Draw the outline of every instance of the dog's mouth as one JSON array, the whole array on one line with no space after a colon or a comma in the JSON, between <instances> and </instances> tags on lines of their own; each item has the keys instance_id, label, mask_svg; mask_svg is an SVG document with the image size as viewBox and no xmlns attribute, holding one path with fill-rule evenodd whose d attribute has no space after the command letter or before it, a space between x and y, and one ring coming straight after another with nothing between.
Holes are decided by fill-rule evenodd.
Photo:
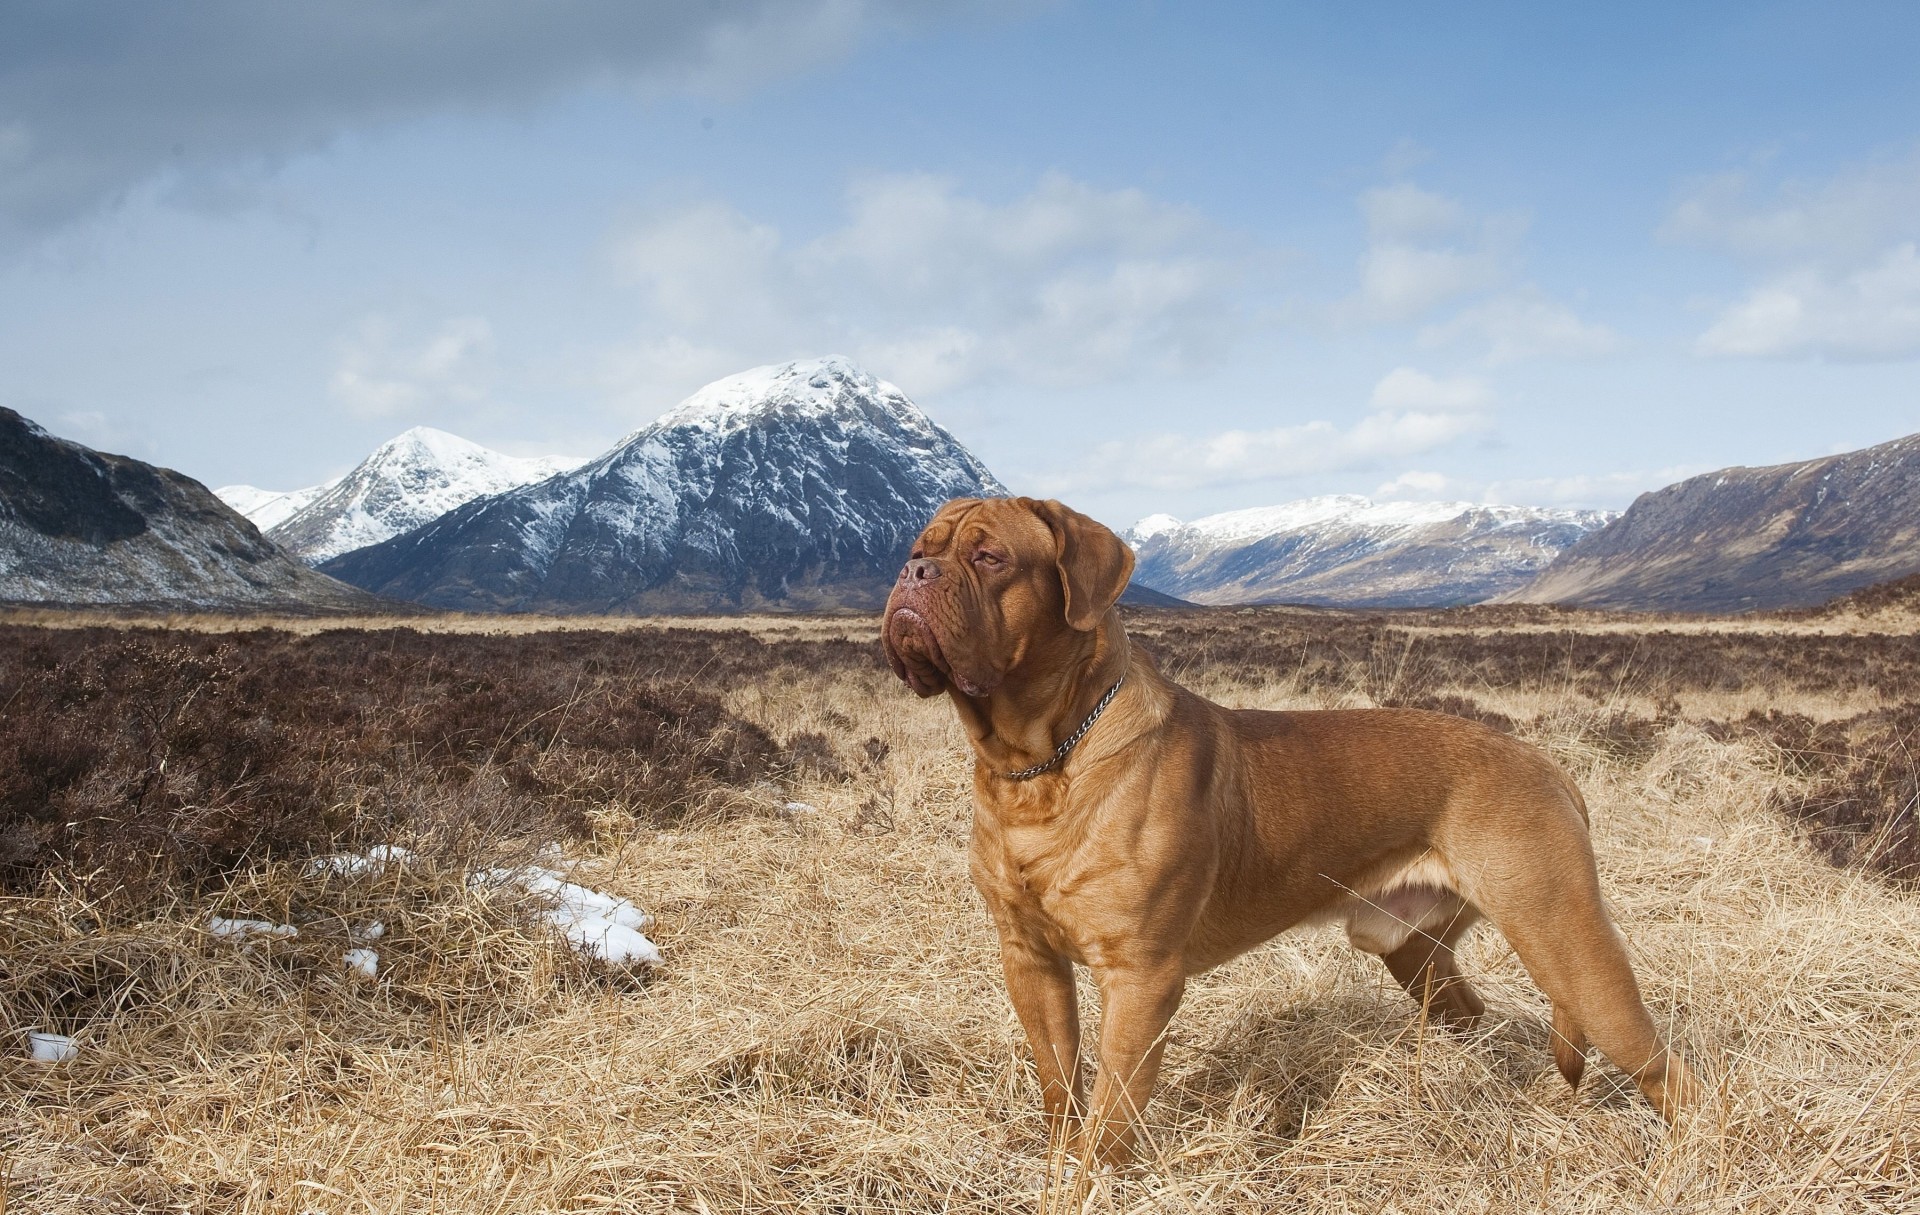
<instances>
[{"instance_id":1,"label":"dog's mouth","mask_svg":"<svg viewBox=\"0 0 1920 1215\"><path fill-rule=\"evenodd\" d=\"M882 637L885 651L892 669L919 696L930 697L944 690L948 679L967 696L977 698L988 695L995 681L982 683L957 670L947 658L930 623L915 608L895 607L888 615Z\"/></svg>"}]
</instances>

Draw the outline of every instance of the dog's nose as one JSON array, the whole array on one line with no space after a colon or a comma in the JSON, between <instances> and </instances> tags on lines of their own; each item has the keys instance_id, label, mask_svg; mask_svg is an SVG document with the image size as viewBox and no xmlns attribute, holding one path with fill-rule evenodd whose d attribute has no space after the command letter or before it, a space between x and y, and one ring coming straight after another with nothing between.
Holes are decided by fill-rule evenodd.
<instances>
[{"instance_id":1,"label":"dog's nose","mask_svg":"<svg viewBox=\"0 0 1920 1215\"><path fill-rule=\"evenodd\" d=\"M941 570L938 562L932 559L916 558L908 561L901 570L899 580L902 584L928 581L941 577Z\"/></svg>"}]
</instances>

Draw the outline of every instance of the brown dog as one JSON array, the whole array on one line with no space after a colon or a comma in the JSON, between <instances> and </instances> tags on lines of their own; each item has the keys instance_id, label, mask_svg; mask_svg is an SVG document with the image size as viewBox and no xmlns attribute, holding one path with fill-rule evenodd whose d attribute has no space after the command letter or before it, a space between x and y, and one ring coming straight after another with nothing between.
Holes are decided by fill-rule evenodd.
<instances>
[{"instance_id":1,"label":"brown dog","mask_svg":"<svg viewBox=\"0 0 1920 1215\"><path fill-rule=\"evenodd\" d=\"M1535 748L1466 719L1414 710L1275 712L1224 709L1167 681L1129 641L1114 608L1134 566L1132 552L1106 527L1055 502L1021 498L948 502L922 532L887 604L881 636L893 669L922 697L948 692L976 753L971 872L1000 933L1008 992L1032 1045L1052 1131L1066 1134L1085 1112L1079 1154L1104 1164L1127 1160L1185 981L1302 922L1344 922L1355 946L1380 956L1398 982L1442 1019L1469 1025L1485 1007L1455 968L1453 944L1484 914L1498 926L1553 1004L1554 1060L1569 1082L1578 1084L1588 1039L1625 1070L1669 1121L1699 1098L1699 1085L1657 1032L1601 898L1581 795L1570 779ZM1085 1105L1073 964L1090 966L1104 1005L1091 1107Z\"/></svg>"}]
</instances>

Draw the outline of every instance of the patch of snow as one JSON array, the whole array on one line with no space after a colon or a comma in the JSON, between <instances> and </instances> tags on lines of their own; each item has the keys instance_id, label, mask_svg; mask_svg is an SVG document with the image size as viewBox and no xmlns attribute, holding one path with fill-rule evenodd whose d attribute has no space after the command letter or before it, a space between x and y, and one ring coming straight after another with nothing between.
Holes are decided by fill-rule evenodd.
<instances>
[{"instance_id":1,"label":"patch of snow","mask_svg":"<svg viewBox=\"0 0 1920 1215\"><path fill-rule=\"evenodd\" d=\"M1184 526L1181 520L1169 514L1160 513L1148 516L1136 522L1125 534L1125 538L1134 543L1138 543L1158 535L1174 531Z\"/></svg>"},{"instance_id":2,"label":"patch of snow","mask_svg":"<svg viewBox=\"0 0 1920 1215\"><path fill-rule=\"evenodd\" d=\"M844 356L832 355L747 369L704 386L658 420L651 429L694 428L734 431L773 411L818 419L863 416L876 405L925 439L934 438L934 427L897 386L872 376Z\"/></svg>"},{"instance_id":3,"label":"patch of snow","mask_svg":"<svg viewBox=\"0 0 1920 1215\"><path fill-rule=\"evenodd\" d=\"M377 976L379 956L375 950L362 947L347 950L343 955L342 962L349 978L360 982L372 982Z\"/></svg>"},{"instance_id":4,"label":"patch of snow","mask_svg":"<svg viewBox=\"0 0 1920 1215\"><path fill-rule=\"evenodd\" d=\"M70 1062L79 1056L79 1048L75 1039L64 1035L37 1031L29 1031L29 1042L30 1058L35 1062L53 1064Z\"/></svg>"},{"instance_id":5,"label":"patch of snow","mask_svg":"<svg viewBox=\"0 0 1920 1215\"><path fill-rule=\"evenodd\" d=\"M271 491L247 485L234 485L217 488L212 493L249 520L264 533L301 511L316 498L330 489L338 482L327 482L319 485L288 491Z\"/></svg>"},{"instance_id":6,"label":"patch of snow","mask_svg":"<svg viewBox=\"0 0 1920 1215\"><path fill-rule=\"evenodd\" d=\"M789 816L818 813L818 808L808 803L797 801L787 801L782 808L782 813Z\"/></svg>"},{"instance_id":7,"label":"patch of snow","mask_svg":"<svg viewBox=\"0 0 1920 1215\"><path fill-rule=\"evenodd\" d=\"M584 465L584 459L563 456L517 457L505 455L447 432L428 427L415 427L381 445L345 477L315 490L297 510L282 515L272 527L272 537L310 564L318 564L349 551L376 544L432 521L473 500L540 482Z\"/></svg>"},{"instance_id":8,"label":"patch of snow","mask_svg":"<svg viewBox=\"0 0 1920 1215\"><path fill-rule=\"evenodd\" d=\"M313 858L308 864L306 871L312 877L329 873L343 876L380 876L390 864L405 864L412 861L414 853L400 845L374 845L362 853L343 853Z\"/></svg>"},{"instance_id":9,"label":"patch of snow","mask_svg":"<svg viewBox=\"0 0 1920 1215\"><path fill-rule=\"evenodd\" d=\"M552 901L544 917L575 949L616 965L659 965L665 960L660 950L643 932L654 924L654 918L623 897L609 895L566 880L560 872L532 865L519 867L495 867L475 872L469 878L470 886L515 886Z\"/></svg>"},{"instance_id":10,"label":"patch of snow","mask_svg":"<svg viewBox=\"0 0 1920 1215\"><path fill-rule=\"evenodd\" d=\"M374 920L352 931L350 935L354 939L362 941L372 941L381 939L385 935L386 927L382 921Z\"/></svg>"},{"instance_id":11,"label":"patch of snow","mask_svg":"<svg viewBox=\"0 0 1920 1215\"><path fill-rule=\"evenodd\" d=\"M300 931L293 925L275 923L271 921L213 916L209 922L210 931L217 938L242 942L249 941L255 938L286 939L297 937Z\"/></svg>"}]
</instances>

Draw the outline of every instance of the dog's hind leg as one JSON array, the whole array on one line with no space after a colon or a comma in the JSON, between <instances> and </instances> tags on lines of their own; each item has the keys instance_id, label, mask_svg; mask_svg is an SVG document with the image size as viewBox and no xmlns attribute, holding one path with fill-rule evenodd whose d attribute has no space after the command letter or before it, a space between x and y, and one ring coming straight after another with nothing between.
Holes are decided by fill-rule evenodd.
<instances>
[{"instance_id":1,"label":"dog's hind leg","mask_svg":"<svg viewBox=\"0 0 1920 1215\"><path fill-rule=\"evenodd\" d=\"M1455 872L1470 874L1469 891L1514 948L1530 975L1555 1006L1555 1060L1564 1077L1576 1080L1582 1068L1583 1035L1633 1078L1647 1098L1670 1123L1703 1098L1702 1088L1682 1058L1666 1045L1643 1001L1624 942L1605 908L1584 829L1569 821L1565 833L1534 830L1500 850L1496 865L1475 866L1454 855Z\"/></svg>"},{"instance_id":2,"label":"dog's hind leg","mask_svg":"<svg viewBox=\"0 0 1920 1215\"><path fill-rule=\"evenodd\" d=\"M1589 1041L1562 1004L1554 1004L1552 1016L1552 1053L1557 1067L1571 1088L1577 1089L1584 1072Z\"/></svg>"},{"instance_id":3,"label":"dog's hind leg","mask_svg":"<svg viewBox=\"0 0 1920 1215\"><path fill-rule=\"evenodd\" d=\"M1413 999L1429 1010L1430 1015L1458 1029L1471 1029L1485 1011L1485 1004L1457 969L1454 947L1458 940L1480 917L1478 910L1455 894L1435 906L1402 945L1380 956L1388 969Z\"/></svg>"}]
</instances>

